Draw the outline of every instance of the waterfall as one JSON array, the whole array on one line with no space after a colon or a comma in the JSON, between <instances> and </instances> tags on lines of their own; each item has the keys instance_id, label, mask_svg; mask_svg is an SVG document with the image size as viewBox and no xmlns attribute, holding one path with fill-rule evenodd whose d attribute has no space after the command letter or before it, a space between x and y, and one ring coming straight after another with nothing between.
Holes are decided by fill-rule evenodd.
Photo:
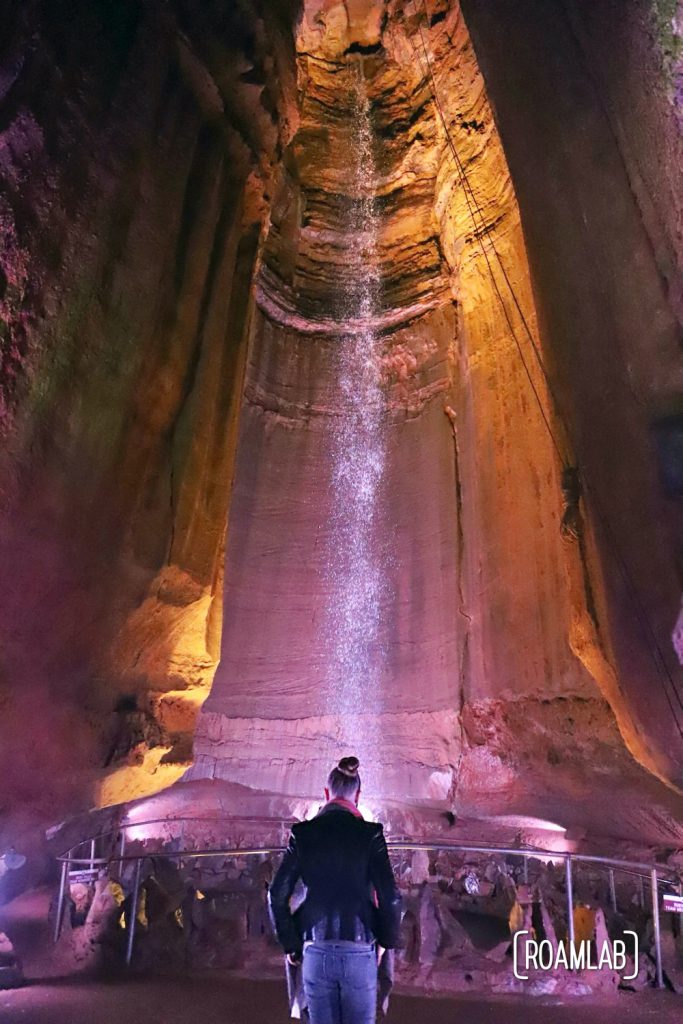
<instances>
[{"instance_id":1,"label":"waterfall","mask_svg":"<svg viewBox=\"0 0 683 1024\"><path fill-rule=\"evenodd\" d=\"M359 61L353 103L352 151L349 155L348 254L345 280L340 282L342 319L349 331L339 338L335 356L339 413L332 429L332 494L331 539L327 562L327 687L328 705L339 720L338 738L346 753L356 753L361 759L363 779L377 792L376 770L381 759L381 740L378 718L381 711L382 614L388 592L387 565L378 536L382 484L386 455L386 405L381 376L381 340L373 326L381 299L381 278L378 246L379 214L376 196L377 174L371 113L362 66Z\"/></svg>"}]
</instances>

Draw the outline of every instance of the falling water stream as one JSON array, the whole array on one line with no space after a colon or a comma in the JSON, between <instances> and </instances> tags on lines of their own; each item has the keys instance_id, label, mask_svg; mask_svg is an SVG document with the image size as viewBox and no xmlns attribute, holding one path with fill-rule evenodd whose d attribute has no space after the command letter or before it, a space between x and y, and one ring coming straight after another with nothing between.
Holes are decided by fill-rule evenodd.
<instances>
[{"instance_id":1,"label":"falling water stream","mask_svg":"<svg viewBox=\"0 0 683 1024\"><path fill-rule=\"evenodd\" d=\"M382 500L381 489L386 457L386 405L381 376L381 340L374 325L380 304L381 278L378 246L379 214L376 196L377 178L371 110L360 60L355 79L352 139L349 168L346 274L342 284L341 312L349 331L339 338L336 359L338 410L332 437L332 496L331 539L326 568L328 576L327 641L327 685L328 705L340 722L338 740L347 753L356 753L361 759L363 779L376 791L382 743L378 718L381 711L382 615L388 592L387 566L379 536L378 524Z\"/></svg>"}]
</instances>

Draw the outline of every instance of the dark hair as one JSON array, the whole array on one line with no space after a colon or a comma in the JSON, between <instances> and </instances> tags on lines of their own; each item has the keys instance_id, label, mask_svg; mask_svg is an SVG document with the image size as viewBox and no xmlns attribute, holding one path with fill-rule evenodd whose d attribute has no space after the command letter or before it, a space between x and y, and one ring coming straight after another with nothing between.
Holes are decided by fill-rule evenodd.
<instances>
[{"instance_id":1,"label":"dark hair","mask_svg":"<svg viewBox=\"0 0 683 1024\"><path fill-rule=\"evenodd\" d=\"M328 775L327 786L332 796L347 799L353 799L359 790L361 782L358 772L359 768L359 760L356 756L343 757Z\"/></svg>"}]
</instances>

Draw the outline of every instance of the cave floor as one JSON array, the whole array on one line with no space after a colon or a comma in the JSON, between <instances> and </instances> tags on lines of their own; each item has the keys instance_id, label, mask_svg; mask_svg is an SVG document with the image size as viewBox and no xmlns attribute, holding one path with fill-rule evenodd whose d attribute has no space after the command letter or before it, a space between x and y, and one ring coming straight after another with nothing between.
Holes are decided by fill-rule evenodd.
<instances>
[{"instance_id":1,"label":"cave floor","mask_svg":"<svg viewBox=\"0 0 683 1024\"><path fill-rule=\"evenodd\" d=\"M51 979L30 982L24 989L0 992L0 1020L36 1024L122 1024L252 1024L287 1021L284 984L273 981L217 978L193 978L181 979L135 977L130 979L94 982L74 979ZM393 995L388 1020L396 1024L409 1024L420 1018L432 1024L501 1024L521 1016L527 1024L592 1024L598 1015L602 1024L673 1024L681 1019L681 1000L670 992L654 992L621 995L607 1002L577 1000L561 1002L543 998L461 996L448 998L421 998Z\"/></svg>"}]
</instances>

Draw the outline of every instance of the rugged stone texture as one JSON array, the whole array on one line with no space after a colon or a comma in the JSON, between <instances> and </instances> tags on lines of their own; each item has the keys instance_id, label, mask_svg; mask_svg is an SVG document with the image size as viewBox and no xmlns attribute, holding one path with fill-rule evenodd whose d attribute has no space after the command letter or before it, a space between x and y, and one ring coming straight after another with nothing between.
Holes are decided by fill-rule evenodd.
<instances>
[{"instance_id":1,"label":"rugged stone texture","mask_svg":"<svg viewBox=\"0 0 683 1024\"><path fill-rule=\"evenodd\" d=\"M534 929L537 941L547 939L555 952L560 942L566 942L568 913L563 868L541 857L530 859L525 873L519 857L470 853L415 851L391 855L404 905L400 945L395 954L395 979L400 991L454 992L479 991L571 996L615 994L621 978L612 970L555 971L550 974L530 967L526 981L513 977L510 936L519 928ZM282 970L282 955L273 937L264 896L278 862L271 854L189 859L179 866L156 855L157 845L148 842L139 895L134 960L135 966L146 971L185 970L240 970L263 977ZM640 938L642 986L654 981L651 916L637 879L623 875L616 890L618 913L612 911L607 873L596 866L576 867L574 875L576 902L573 913L576 939L597 942L600 950L606 941L620 938L624 929L634 929ZM72 892L70 920L56 951L63 963L71 959L82 970L88 965L120 966L125 948L132 891L130 870L118 882L100 879L78 894L84 910L77 916ZM662 925L673 977L677 956L676 941L670 920ZM623 974L633 973L631 960Z\"/></svg>"},{"instance_id":2,"label":"rugged stone texture","mask_svg":"<svg viewBox=\"0 0 683 1024\"><path fill-rule=\"evenodd\" d=\"M594 618L599 575L587 576L585 543L560 528L564 509L557 455L543 416L565 452L569 450L521 319L522 313L540 350L521 226L510 178L465 24L458 9L442 5L431 29L399 4L388 4L383 23L372 9L327 3L307 5L298 35L301 123L284 156L256 287L260 315L254 320L228 543L222 659L211 695L199 719L192 777L217 777L305 794L327 768L336 729L324 706L325 649L320 620L327 595L321 588L323 554L330 531L328 438L336 408L333 353L344 312L340 304L349 187L345 155L351 142L351 92L359 48L372 51L362 60L372 106L381 211L382 304L377 321L383 331L392 426L385 495L393 515L391 543L399 554L393 580L395 603L386 611L388 656L381 685L388 714L381 722L387 746L382 784L386 795L449 796L463 812L516 810L552 815L554 763L563 765L569 788L596 789L595 777L569 783L570 768L597 742L604 772L615 782L628 771L629 758L611 754L621 746L605 696L631 749L652 767L663 764L651 753L629 703L620 699L613 665ZM453 712L477 716L483 708L519 724L479 743ZM587 710L589 735L568 727L573 706ZM447 142L445 123L467 175L466 182ZM548 737L549 757L538 758L538 736ZM515 309L496 252L520 302ZM429 54L435 82L428 75L423 46ZM670 801L660 793L672 829ZM522 363L508 318L524 352Z\"/></svg>"},{"instance_id":3,"label":"rugged stone texture","mask_svg":"<svg viewBox=\"0 0 683 1024\"><path fill-rule=\"evenodd\" d=\"M98 3L4 5L0 194L2 309L0 560L3 568L1 673L3 734L0 752L4 806L39 801L43 815L92 801L92 783L111 746L117 700L126 693L158 707L166 691L190 690L188 715L181 721L177 695L158 716L169 733L158 753L171 752L178 734L190 736L197 702L206 691L218 653L222 553L252 274L272 157L288 131L292 6L284 3L229 10L222 4ZM127 796L131 777L108 798Z\"/></svg>"},{"instance_id":4,"label":"rugged stone texture","mask_svg":"<svg viewBox=\"0 0 683 1024\"><path fill-rule=\"evenodd\" d=\"M602 644L616 671L615 683L603 683L631 750L652 770L680 785L683 696L681 673L669 642L680 602L680 501L662 491L651 429L658 417L669 411L681 389L680 257L679 198L669 202L669 181L680 179L680 160L666 160L666 151L681 152L669 122L659 157L653 157L652 126L667 122L659 90L646 93L654 111L653 120L614 120L636 88L632 75L601 88L602 75L615 65L612 55L593 76L587 68L600 65L594 54L613 50L595 27L621 22L613 4L601 4L599 14L586 14L583 6L570 4L558 16L542 3L530 5L528 26L503 5L463 3L491 94L521 206L539 306L543 319L546 358L554 378L559 407L570 434L587 491L585 498L591 529L588 557ZM662 191L642 207L640 198L662 179ZM541 69L536 61L540 42L550 62ZM593 40L588 55L579 41L589 34ZM643 168L641 182L631 185L640 163ZM638 86L638 106L642 109L646 92ZM671 269L665 274L661 268L668 252ZM589 163L582 157L588 148L594 156ZM647 82L656 79L650 63ZM666 178L657 163L666 165Z\"/></svg>"},{"instance_id":5,"label":"rugged stone texture","mask_svg":"<svg viewBox=\"0 0 683 1024\"><path fill-rule=\"evenodd\" d=\"M634 762L672 784L681 782L680 673L669 641L680 603L680 498L662 495L650 425L680 409L680 144L648 26L654 25L645 0L623 4L490 4L444 0L422 5L306 0L300 22L296 3L129 3L25 6L3 20L0 147L2 505L0 515L3 728L0 768L8 806L39 801L44 815L85 802L131 798L172 781L187 763L196 722L195 774L307 795L317 789L337 728L319 697L325 654L316 625L320 545L329 526L329 429L339 406L332 367L335 339L342 329L351 74L362 54L376 132L383 302L378 312L391 423L384 500L393 518L384 541L396 549L380 719L386 745L385 794L443 800L467 815L516 811L631 835L636 826L662 842L679 836L680 802ZM612 554L615 540L672 676L653 668L651 642ZM578 464L589 490L572 498L549 429L564 457ZM546 361L558 402L553 402L530 341ZM113 713L123 697L133 701L135 722ZM224 586L222 545L234 471ZM209 701L200 712L220 650L222 661ZM496 253L520 301L514 307Z\"/></svg>"}]
</instances>

